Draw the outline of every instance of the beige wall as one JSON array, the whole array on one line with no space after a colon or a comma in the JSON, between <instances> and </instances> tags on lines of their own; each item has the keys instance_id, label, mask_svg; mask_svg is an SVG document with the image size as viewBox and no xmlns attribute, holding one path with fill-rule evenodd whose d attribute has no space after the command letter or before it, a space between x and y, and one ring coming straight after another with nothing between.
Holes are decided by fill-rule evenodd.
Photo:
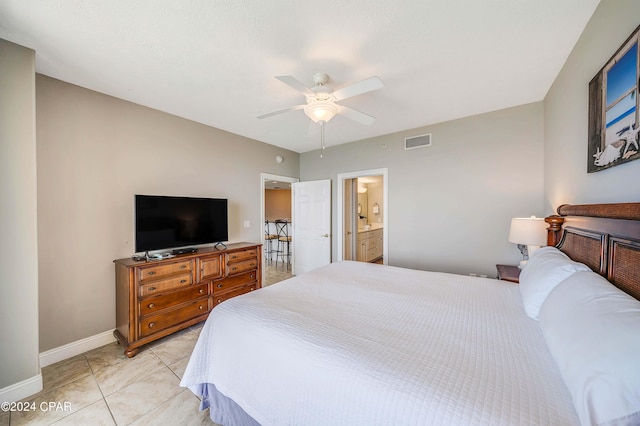
<instances>
[{"instance_id":1,"label":"beige wall","mask_svg":"<svg viewBox=\"0 0 640 426\"><path fill-rule=\"evenodd\" d=\"M278 219L286 219L291 220L292 215L291 212L291 189L265 189L265 219L269 221L274 221Z\"/></svg>"},{"instance_id":2,"label":"beige wall","mask_svg":"<svg viewBox=\"0 0 640 426\"><path fill-rule=\"evenodd\" d=\"M495 276L495 263L517 263L520 259L519 250L507 241L510 219L518 216L541 215L543 211L543 108L540 102L329 148L325 150L323 159L315 151L302 154L300 158L301 181L332 178L334 201L337 193L337 174L388 167L389 193L388 206L389 264L414 268L461 273L473 272ZM432 132L433 147L404 151L403 138ZM337 233L337 214L335 201L333 207L333 235ZM336 253L335 239L332 253Z\"/></svg>"},{"instance_id":3,"label":"beige wall","mask_svg":"<svg viewBox=\"0 0 640 426\"><path fill-rule=\"evenodd\" d=\"M36 79L37 100L38 234L40 261L39 299L47 302L40 305L40 350L44 351L113 329L115 325L114 259L131 256L134 251L134 194L150 194L229 198L229 239L233 242L244 241L261 242L260 172L298 178L298 154L75 86L39 74ZM279 164L274 160L277 154L293 160ZM242 228L245 220L250 221L250 228Z\"/></svg>"},{"instance_id":4,"label":"beige wall","mask_svg":"<svg viewBox=\"0 0 640 426\"><path fill-rule=\"evenodd\" d=\"M600 4L544 100L545 122L545 211L550 214L562 203L596 203L640 201L640 159L595 173L587 174L588 106L588 83L610 58L639 24L640 4L637 0L603 0Z\"/></svg>"},{"instance_id":5,"label":"beige wall","mask_svg":"<svg viewBox=\"0 0 640 426\"><path fill-rule=\"evenodd\" d=\"M3 390L11 385L31 380L33 385L24 387L36 393L41 387L40 371L38 359L38 270L36 165L35 104L35 51L0 39L0 200L0 333L0 401L6 401L6 397L22 398L29 395L6 395Z\"/></svg>"}]
</instances>

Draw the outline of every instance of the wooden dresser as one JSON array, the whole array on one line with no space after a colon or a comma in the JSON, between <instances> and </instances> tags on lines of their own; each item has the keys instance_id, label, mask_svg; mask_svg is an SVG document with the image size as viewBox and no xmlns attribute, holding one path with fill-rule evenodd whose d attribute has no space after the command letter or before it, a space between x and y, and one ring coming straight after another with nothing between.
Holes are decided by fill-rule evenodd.
<instances>
[{"instance_id":1,"label":"wooden dresser","mask_svg":"<svg viewBox=\"0 0 640 426\"><path fill-rule=\"evenodd\" d=\"M212 309L225 300L243 294L261 287L261 245L248 243L228 244L227 249L217 249L212 247L202 248L197 252L161 260L136 262L129 258L115 260L116 284L116 327L113 335L125 348L125 354L129 357L135 356L141 346L197 323L205 320Z\"/></svg>"}]
</instances>

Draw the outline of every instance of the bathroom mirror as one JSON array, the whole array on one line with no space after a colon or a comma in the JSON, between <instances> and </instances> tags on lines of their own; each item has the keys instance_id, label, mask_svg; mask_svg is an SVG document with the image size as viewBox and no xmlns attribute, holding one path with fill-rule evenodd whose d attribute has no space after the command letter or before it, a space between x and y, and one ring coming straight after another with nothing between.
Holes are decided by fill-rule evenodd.
<instances>
[{"instance_id":1,"label":"bathroom mirror","mask_svg":"<svg viewBox=\"0 0 640 426\"><path fill-rule=\"evenodd\" d=\"M368 197L366 192L364 193L358 193L358 201L359 207L358 205L359 215L361 216L368 217ZM362 219L363 222L359 222L362 223L368 223L368 220Z\"/></svg>"}]
</instances>

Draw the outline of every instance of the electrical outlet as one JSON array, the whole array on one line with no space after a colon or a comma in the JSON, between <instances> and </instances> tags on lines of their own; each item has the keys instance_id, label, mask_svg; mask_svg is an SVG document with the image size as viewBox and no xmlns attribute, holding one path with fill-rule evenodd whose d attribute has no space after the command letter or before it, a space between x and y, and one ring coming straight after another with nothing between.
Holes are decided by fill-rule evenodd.
<instances>
[{"instance_id":1,"label":"electrical outlet","mask_svg":"<svg viewBox=\"0 0 640 426\"><path fill-rule=\"evenodd\" d=\"M250 221L248 220L244 220L243 225L244 228L249 228L250 226Z\"/></svg>"}]
</instances>

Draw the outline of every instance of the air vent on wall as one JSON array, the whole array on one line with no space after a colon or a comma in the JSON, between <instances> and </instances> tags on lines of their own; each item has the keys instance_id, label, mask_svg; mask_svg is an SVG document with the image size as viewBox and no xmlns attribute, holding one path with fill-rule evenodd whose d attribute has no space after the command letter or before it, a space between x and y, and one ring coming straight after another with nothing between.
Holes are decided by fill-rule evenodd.
<instances>
[{"instance_id":1,"label":"air vent on wall","mask_svg":"<svg viewBox=\"0 0 640 426\"><path fill-rule=\"evenodd\" d=\"M405 150L406 150L431 146L431 134L425 134L423 135L415 136L413 137L405 138L404 146Z\"/></svg>"}]
</instances>

